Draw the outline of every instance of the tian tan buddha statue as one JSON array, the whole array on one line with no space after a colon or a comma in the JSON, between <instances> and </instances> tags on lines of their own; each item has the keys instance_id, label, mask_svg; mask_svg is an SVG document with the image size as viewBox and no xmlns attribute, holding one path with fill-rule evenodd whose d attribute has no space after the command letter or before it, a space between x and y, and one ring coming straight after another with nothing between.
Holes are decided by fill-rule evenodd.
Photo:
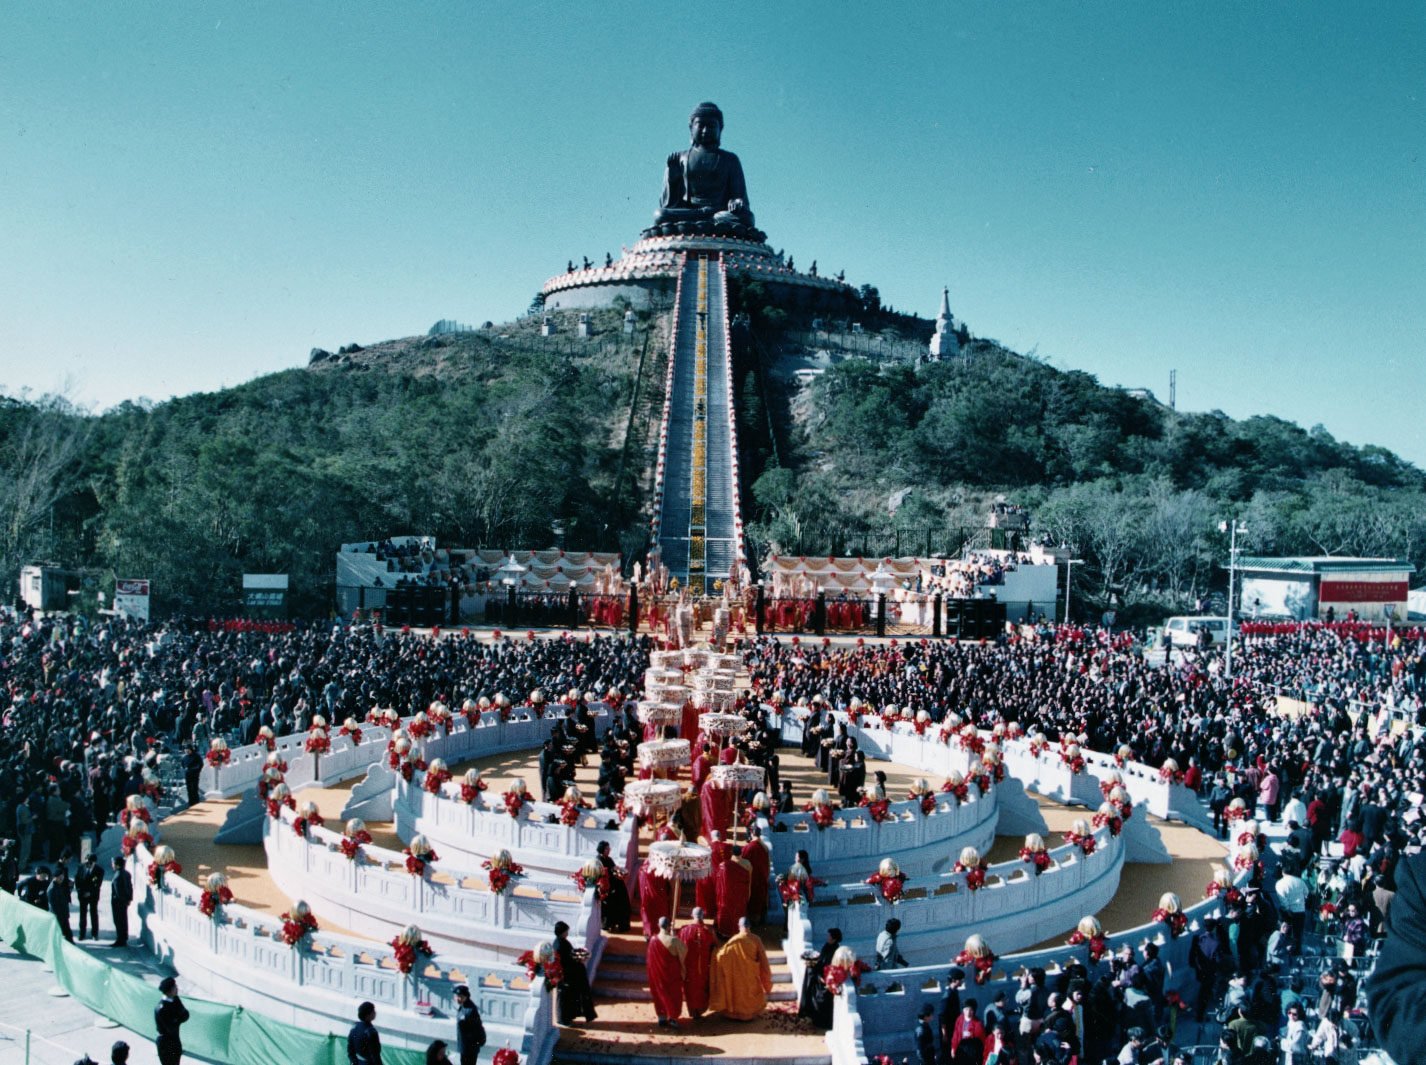
<instances>
[{"instance_id":1,"label":"tian tan buddha statue","mask_svg":"<svg viewBox=\"0 0 1426 1065\"><path fill-rule=\"evenodd\" d=\"M721 234L740 236L761 240L763 236L754 229L742 167L736 155L720 148L723 123L722 111L714 103L704 102L695 108L690 118L691 147L668 156L663 190L653 232L663 235L676 233Z\"/></svg>"}]
</instances>

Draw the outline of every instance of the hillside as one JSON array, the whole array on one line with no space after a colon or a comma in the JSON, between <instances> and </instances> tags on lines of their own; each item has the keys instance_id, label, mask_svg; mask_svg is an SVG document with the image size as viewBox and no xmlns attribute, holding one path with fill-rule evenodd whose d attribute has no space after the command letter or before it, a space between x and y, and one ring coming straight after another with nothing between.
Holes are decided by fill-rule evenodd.
<instances>
[{"instance_id":1,"label":"hillside","mask_svg":"<svg viewBox=\"0 0 1426 1065\"><path fill-rule=\"evenodd\" d=\"M647 497L668 347L665 317L643 314L634 336L622 334L620 311L595 315L595 337L578 341L569 315L554 338L541 338L536 317L478 332L400 339L315 357L310 366L146 408L129 403L95 418L54 402L0 401L0 564L10 589L20 563L40 557L94 569L103 587L117 575L151 577L160 609L231 610L243 572L289 572L297 609L315 614L330 608L335 546L342 541L421 531L462 545L544 545L555 541L557 522L569 548L620 549L631 560L644 550ZM749 541L753 550L813 554L955 553L980 541L987 505L999 495L1032 509L1035 534L1074 547L1086 563L1075 579L1091 601L1139 604L1148 612L1177 609L1222 581L1227 550L1216 525L1231 514L1248 522L1247 551L1266 553L1402 555L1426 568L1426 474L1381 448L1357 448L1275 418L1180 413L964 334L965 355L942 363L917 363L930 323L882 308L872 288L846 321L812 324L767 303L755 284L729 290L746 323L734 329L735 376Z\"/></svg>"},{"instance_id":2,"label":"hillside","mask_svg":"<svg viewBox=\"0 0 1426 1065\"><path fill-rule=\"evenodd\" d=\"M546 545L555 539L551 521L562 519L569 547L633 549L639 540L650 434L656 431L666 347L659 320L644 321L632 337L621 333L621 314L596 315L594 338L539 337L537 321L524 321L484 333L391 340L217 393L188 396L147 409L129 404L96 418L17 403L0 411L0 453L13 469L27 458L15 445L38 432L74 441L73 456L56 475L52 524L46 499L12 500L10 509L42 512L23 535L0 545L11 588L18 563L36 555L152 579L163 608L217 610L236 598L242 572L290 572L299 607L316 612L330 607L335 550L339 542L411 532L434 532L443 542ZM634 419L629 418L637 379L641 383Z\"/></svg>"}]
</instances>

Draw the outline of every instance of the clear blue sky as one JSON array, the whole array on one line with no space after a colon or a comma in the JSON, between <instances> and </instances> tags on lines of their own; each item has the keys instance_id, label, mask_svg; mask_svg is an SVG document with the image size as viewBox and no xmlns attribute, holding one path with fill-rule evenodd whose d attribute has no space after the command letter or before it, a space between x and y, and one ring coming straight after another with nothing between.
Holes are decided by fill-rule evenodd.
<instances>
[{"instance_id":1,"label":"clear blue sky","mask_svg":"<svg viewBox=\"0 0 1426 1065\"><path fill-rule=\"evenodd\" d=\"M1418 3L1333 3L620 4L104 3L0 6L0 389L60 389L93 406L212 389L306 362L308 349L421 333L439 318L510 320L569 258L633 243L656 203L663 156L684 144L690 106L713 98L727 114L725 145L742 156L759 225L798 261L878 286L888 303L933 316L943 282L972 330L1113 384L1147 386L1166 398L1169 369L1179 370L1179 409L1276 414L1357 443L1379 443L1426 465L1426 7Z\"/></svg>"}]
</instances>

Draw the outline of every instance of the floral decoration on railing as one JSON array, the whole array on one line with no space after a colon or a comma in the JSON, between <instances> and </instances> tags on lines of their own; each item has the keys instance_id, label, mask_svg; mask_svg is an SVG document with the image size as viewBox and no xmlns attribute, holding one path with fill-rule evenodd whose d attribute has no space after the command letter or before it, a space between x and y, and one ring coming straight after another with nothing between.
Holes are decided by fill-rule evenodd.
<instances>
[{"instance_id":1,"label":"floral decoration on railing","mask_svg":"<svg viewBox=\"0 0 1426 1065\"><path fill-rule=\"evenodd\" d=\"M482 793L488 789L488 785L481 777L479 768L472 768L467 770L463 777L460 786L460 800L468 805L474 805L480 800Z\"/></svg>"},{"instance_id":2,"label":"floral decoration on railing","mask_svg":"<svg viewBox=\"0 0 1426 1065\"><path fill-rule=\"evenodd\" d=\"M207 764L216 769L228 764L231 760L232 753L226 741L221 737L214 737L210 742L210 747L206 755Z\"/></svg>"},{"instance_id":3,"label":"floral decoration on railing","mask_svg":"<svg viewBox=\"0 0 1426 1065\"><path fill-rule=\"evenodd\" d=\"M839 947L834 953L832 959L822 972L822 981L831 995L839 996L845 983L850 980L854 986L858 986L862 974L872 971L871 967L860 960L852 949L844 945Z\"/></svg>"},{"instance_id":4,"label":"floral decoration on railing","mask_svg":"<svg viewBox=\"0 0 1426 1065\"><path fill-rule=\"evenodd\" d=\"M256 745L263 746L268 752L274 752L276 745L276 737L273 730L270 726L264 725L259 728L256 740Z\"/></svg>"},{"instance_id":5,"label":"floral decoration on railing","mask_svg":"<svg viewBox=\"0 0 1426 1065\"><path fill-rule=\"evenodd\" d=\"M161 889L164 883L164 877L169 874L179 876L182 872L182 866L176 859L175 853L171 846L160 845L153 852L153 857L147 868L148 883Z\"/></svg>"},{"instance_id":6,"label":"floral decoration on railing","mask_svg":"<svg viewBox=\"0 0 1426 1065\"><path fill-rule=\"evenodd\" d=\"M1094 829L1108 827L1111 836L1117 837L1122 832L1123 820L1118 809L1112 803L1106 802L1097 810L1092 819Z\"/></svg>"},{"instance_id":7,"label":"floral decoration on railing","mask_svg":"<svg viewBox=\"0 0 1426 1065\"><path fill-rule=\"evenodd\" d=\"M1024 846L1020 849L1019 856L1021 861L1031 866L1035 876L1039 876L1053 864L1045 841L1042 836L1036 833L1026 835Z\"/></svg>"},{"instance_id":8,"label":"floral decoration on railing","mask_svg":"<svg viewBox=\"0 0 1426 1065\"><path fill-rule=\"evenodd\" d=\"M865 810L873 823L879 824L897 819L891 810L891 805L880 785L871 785L863 789L863 796L859 805Z\"/></svg>"},{"instance_id":9,"label":"floral decoration on railing","mask_svg":"<svg viewBox=\"0 0 1426 1065\"><path fill-rule=\"evenodd\" d=\"M952 771L941 787L941 793L951 795L958 806L968 801L969 793L969 787L963 775L956 771Z\"/></svg>"},{"instance_id":10,"label":"floral decoration on railing","mask_svg":"<svg viewBox=\"0 0 1426 1065\"><path fill-rule=\"evenodd\" d=\"M1167 758L1159 770L1159 778L1166 783L1182 784L1184 780L1184 774L1175 759Z\"/></svg>"},{"instance_id":11,"label":"floral decoration on railing","mask_svg":"<svg viewBox=\"0 0 1426 1065\"><path fill-rule=\"evenodd\" d=\"M137 819L132 819L121 840L121 852L125 858L131 857L140 845L146 848L152 847L153 839L147 827L147 823Z\"/></svg>"},{"instance_id":12,"label":"floral decoration on railing","mask_svg":"<svg viewBox=\"0 0 1426 1065\"><path fill-rule=\"evenodd\" d=\"M1081 818L1073 821L1070 830L1064 833L1066 843L1078 846L1084 856L1088 856L1094 853L1097 847L1097 840L1090 822Z\"/></svg>"},{"instance_id":13,"label":"floral decoration on railing","mask_svg":"<svg viewBox=\"0 0 1426 1065\"><path fill-rule=\"evenodd\" d=\"M537 975L543 975L545 980L545 991L552 993L562 981L563 977L562 965L556 945L552 942L546 942L534 950L526 951L518 957L518 963L524 966L527 979L533 981Z\"/></svg>"},{"instance_id":14,"label":"floral decoration on railing","mask_svg":"<svg viewBox=\"0 0 1426 1065\"><path fill-rule=\"evenodd\" d=\"M582 894L592 886L596 888L597 896L601 903L606 902L612 887L610 875L601 862L596 859L590 859L576 872L570 876Z\"/></svg>"},{"instance_id":15,"label":"floral decoration on railing","mask_svg":"<svg viewBox=\"0 0 1426 1065\"><path fill-rule=\"evenodd\" d=\"M415 834L403 852L405 856L404 865L407 872L413 876L423 876L429 866L433 865L439 858L426 837L422 834Z\"/></svg>"},{"instance_id":16,"label":"floral decoration on railing","mask_svg":"<svg viewBox=\"0 0 1426 1065\"><path fill-rule=\"evenodd\" d=\"M425 772L422 786L425 791L433 795L441 796L443 786L452 779L452 773L443 759L437 758L431 761Z\"/></svg>"},{"instance_id":17,"label":"floral decoration on railing","mask_svg":"<svg viewBox=\"0 0 1426 1065\"><path fill-rule=\"evenodd\" d=\"M975 933L966 939L963 950L954 958L954 963L959 966L973 969L975 984L984 985L990 978L997 959L984 937Z\"/></svg>"},{"instance_id":18,"label":"floral decoration on railing","mask_svg":"<svg viewBox=\"0 0 1426 1065\"><path fill-rule=\"evenodd\" d=\"M524 875L523 867L514 861L509 851L502 848L491 858L484 861L481 867L488 871L488 880L490 891L497 895L505 893L510 887L513 879Z\"/></svg>"},{"instance_id":19,"label":"floral decoration on railing","mask_svg":"<svg viewBox=\"0 0 1426 1065\"><path fill-rule=\"evenodd\" d=\"M362 855L362 846L370 844L373 838L362 820L358 818L352 818L346 822L343 835L338 845L342 855L350 861L358 861Z\"/></svg>"},{"instance_id":20,"label":"floral decoration on railing","mask_svg":"<svg viewBox=\"0 0 1426 1065\"><path fill-rule=\"evenodd\" d=\"M831 803L828 791L824 788L819 788L814 791L811 801L803 807L804 811L810 813L813 822L819 830L828 828L834 822L835 810Z\"/></svg>"},{"instance_id":21,"label":"floral decoration on railing","mask_svg":"<svg viewBox=\"0 0 1426 1065\"><path fill-rule=\"evenodd\" d=\"M1085 916L1079 921L1076 929L1068 938L1067 945L1072 946L1087 945L1090 964L1096 964L1108 953L1109 949L1107 938L1099 921L1094 916Z\"/></svg>"},{"instance_id":22,"label":"floral decoration on railing","mask_svg":"<svg viewBox=\"0 0 1426 1065\"><path fill-rule=\"evenodd\" d=\"M928 816L936 811L938 804L936 795L925 778L918 778L908 792L908 800L916 802L923 815Z\"/></svg>"},{"instance_id":23,"label":"floral decoration on railing","mask_svg":"<svg viewBox=\"0 0 1426 1065\"><path fill-rule=\"evenodd\" d=\"M524 807L533 801L523 778L517 777L512 781L511 789L503 794L502 799L506 813L515 818L519 818Z\"/></svg>"},{"instance_id":24,"label":"floral decoration on railing","mask_svg":"<svg viewBox=\"0 0 1426 1065\"><path fill-rule=\"evenodd\" d=\"M319 714L313 718L312 724L304 744L304 750L308 753L317 755L328 753L331 745L330 736L328 732L326 719Z\"/></svg>"},{"instance_id":25,"label":"floral decoration on railing","mask_svg":"<svg viewBox=\"0 0 1426 1065\"><path fill-rule=\"evenodd\" d=\"M354 746L359 746L362 739L362 730L356 720L351 717L347 717L338 731L339 735L347 737Z\"/></svg>"},{"instance_id":26,"label":"floral decoration on railing","mask_svg":"<svg viewBox=\"0 0 1426 1065\"><path fill-rule=\"evenodd\" d=\"M965 846L953 866L953 872L964 874L967 889L973 892L978 890L984 886L988 868L988 864L975 846Z\"/></svg>"},{"instance_id":27,"label":"floral decoration on railing","mask_svg":"<svg viewBox=\"0 0 1426 1065\"><path fill-rule=\"evenodd\" d=\"M206 917L216 920L219 906L232 903L234 896L228 885L228 876L221 872L212 872L205 880L204 888L199 896L198 909Z\"/></svg>"},{"instance_id":28,"label":"floral decoration on railing","mask_svg":"<svg viewBox=\"0 0 1426 1065\"><path fill-rule=\"evenodd\" d=\"M298 900L289 911L283 914L281 928L277 934L279 939L290 948L296 948L308 940L319 928L317 920L306 901Z\"/></svg>"},{"instance_id":29,"label":"floral decoration on railing","mask_svg":"<svg viewBox=\"0 0 1426 1065\"><path fill-rule=\"evenodd\" d=\"M878 888L883 900L894 905L902 898L908 877L902 873L894 859L888 857L881 861L878 871L866 879L865 883Z\"/></svg>"},{"instance_id":30,"label":"floral decoration on railing","mask_svg":"<svg viewBox=\"0 0 1426 1065\"><path fill-rule=\"evenodd\" d=\"M296 812L298 816L293 819L292 826L294 834L303 839L307 840L311 827L321 827L324 823L324 819L320 813L315 802L309 800L302 803Z\"/></svg>"},{"instance_id":31,"label":"floral decoration on railing","mask_svg":"<svg viewBox=\"0 0 1426 1065\"><path fill-rule=\"evenodd\" d=\"M1186 932L1188 920L1187 915L1183 913L1179 897L1171 891L1161 896L1158 907L1153 911L1152 921L1166 925L1169 931L1170 938L1176 938Z\"/></svg>"},{"instance_id":32,"label":"floral decoration on railing","mask_svg":"<svg viewBox=\"0 0 1426 1065\"><path fill-rule=\"evenodd\" d=\"M568 827L573 827L577 825L583 812L593 808L591 804L584 799L581 791L577 785L571 784L566 789L564 794L557 804L560 811L559 816L560 823Z\"/></svg>"},{"instance_id":33,"label":"floral decoration on railing","mask_svg":"<svg viewBox=\"0 0 1426 1065\"><path fill-rule=\"evenodd\" d=\"M283 808L296 811L296 803L286 783L278 783L269 789L265 804L268 817L274 819L278 819Z\"/></svg>"},{"instance_id":34,"label":"floral decoration on railing","mask_svg":"<svg viewBox=\"0 0 1426 1065\"><path fill-rule=\"evenodd\" d=\"M418 956L428 958L433 956L434 952L416 925L408 925L390 942L396 966L399 972L405 975L411 974L417 963Z\"/></svg>"}]
</instances>

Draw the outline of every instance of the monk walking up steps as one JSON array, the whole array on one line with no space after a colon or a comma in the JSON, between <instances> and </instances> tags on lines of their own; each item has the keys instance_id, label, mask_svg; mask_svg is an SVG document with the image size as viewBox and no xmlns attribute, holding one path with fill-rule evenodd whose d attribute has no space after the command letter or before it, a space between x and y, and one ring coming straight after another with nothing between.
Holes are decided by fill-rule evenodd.
<instances>
[{"instance_id":1,"label":"monk walking up steps","mask_svg":"<svg viewBox=\"0 0 1426 1065\"><path fill-rule=\"evenodd\" d=\"M646 956L649 985L660 1027L676 1027L683 1005L687 948L681 938L673 934L669 917L659 918L657 934L649 940Z\"/></svg>"},{"instance_id":2,"label":"monk walking up steps","mask_svg":"<svg viewBox=\"0 0 1426 1065\"><path fill-rule=\"evenodd\" d=\"M773 987L771 968L762 942L750 932L746 917L739 920L737 934L721 947L714 956L709 1008L734 1020L754 1020L766 1010L767 998Z\"/></svg>"}]
</instances>

